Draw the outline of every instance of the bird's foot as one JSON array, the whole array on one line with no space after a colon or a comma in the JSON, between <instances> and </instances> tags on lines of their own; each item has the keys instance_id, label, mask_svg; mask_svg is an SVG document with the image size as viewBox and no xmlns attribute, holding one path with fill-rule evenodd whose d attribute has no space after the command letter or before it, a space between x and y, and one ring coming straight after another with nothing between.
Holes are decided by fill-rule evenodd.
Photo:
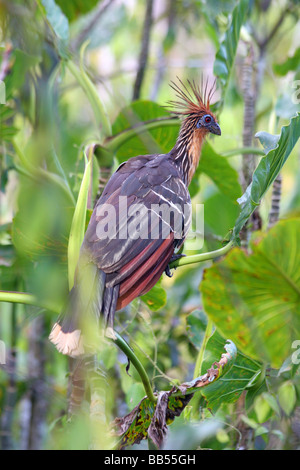
<instances>
[{"instance_id":1,"label":"bird's foot","mask_svg":"<svg viewBox=\"0 0 300 470\"><path fill-rule=\"evenodd\" d=\"M171 278L174 275L171 272L170 264L175 261L181 258L187 256L184 254L173 254L171 258L168 265L167 266L165 270L165 274L169 277ZM172 268L175 269L176 269L176 267Z\"/></svg>"}]
</instances>

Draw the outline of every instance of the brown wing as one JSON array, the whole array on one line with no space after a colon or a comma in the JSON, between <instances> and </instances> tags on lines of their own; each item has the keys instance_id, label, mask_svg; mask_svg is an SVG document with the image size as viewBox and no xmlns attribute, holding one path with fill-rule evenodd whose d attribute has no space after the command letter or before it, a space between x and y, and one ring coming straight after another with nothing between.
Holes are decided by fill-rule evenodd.
<instances>
[{"instance_id":1,"label":"brown wing","mask_svg":"<svg viewBox=\"0 0 300 470\"><path fill-rule=\"evenodd\" d=\"M96 206L84 239L83 250L88 251L90 259L106 274L106 288L112 288L119 285L117 309L123 308L136 297L145 293L155 284L167 266L175 248L182 244L189 226L188 214L186 208L190 206L190 197L171 158L166 155L150 156L136 157L123 164L111 178Z\"/></svg>"}]
</instances>

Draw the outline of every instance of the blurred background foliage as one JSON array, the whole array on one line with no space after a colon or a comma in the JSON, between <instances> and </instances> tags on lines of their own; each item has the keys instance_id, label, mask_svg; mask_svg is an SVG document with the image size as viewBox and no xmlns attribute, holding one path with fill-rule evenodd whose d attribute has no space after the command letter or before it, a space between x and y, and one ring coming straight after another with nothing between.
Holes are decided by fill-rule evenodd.
<instances>
[{"instance_id":1,"label":"blurred background foliage","mask_svg":"<svg viewBox=\"0 0 300 470\"><path fill-rule=\"evenodd\" d=\"M104 342L99 353L99 368L106 373L100 381L100 408L105 407L106 421L98 421L89 410L73 424L67 423L69 360L54 349L47 339L52 325L66 300L70 278L69 236L90 146L93 150L89 168L86 222L106 180L120 162L139 154L169 151L174 145L180 124L169 112L168 101L175 98L168 82L177 78L200 81L202 73L212 85L215 75L219 78L214 105L222 130L222 138L210 139L204 147L201 162L190 187L193 203L204 203L204 252L220 248L241 212L237 200L245 191L264 152L254 133L261 131L260 141L272 151L283 126L290 126L281 140L280 151L291 147L282 162L289 156L280 174L241 234L241 245L220 262L209 262L179 267L171 279L164 277L150 293L116 316L116 328L130 343L146 370L154 389L167 390L175 383L181 383L206 370L222 355L226 338L232 339L239 349L236 361L231 370L214 385L195 395L180 417L171 425L165 447L169 449L295 449L300 447L300 385L295 340L300 340L299 206L300 196L299 145L293 147L299 136L299 120L290 125L290 120L299 110L300 57L299 50L299 3L291 0L211 0L71 0L1 0L0 5L0 83L5 82L5 95L0 87L0 292L0 340L5 343L6 359L0 370L1 449L41 449L110 448L114 443L105 423L129 412L146 395L139 376L132 366L126 373L127 358L114 345ZM24 292L34 296L34 302L8 302L4 292ZM186 242L185 253L194 254L195 246Z\"/></svg>"}]
</instances>

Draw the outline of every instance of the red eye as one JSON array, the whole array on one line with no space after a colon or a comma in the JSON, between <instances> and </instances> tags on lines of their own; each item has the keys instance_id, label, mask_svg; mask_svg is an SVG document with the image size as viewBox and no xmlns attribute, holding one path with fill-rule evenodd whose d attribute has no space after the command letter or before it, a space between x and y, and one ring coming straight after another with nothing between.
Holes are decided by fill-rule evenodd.
<instances>
[{"instance_id":1,"label":"red eye","mask_svg":"<svg viewBox=\"0 0 300 470\"><path fill-rule=\"evenodd\" d=\"M211 121L211 117L210 116L206 116L205 119L205 123L210 123Z\"/></svg>"}]
</instances>

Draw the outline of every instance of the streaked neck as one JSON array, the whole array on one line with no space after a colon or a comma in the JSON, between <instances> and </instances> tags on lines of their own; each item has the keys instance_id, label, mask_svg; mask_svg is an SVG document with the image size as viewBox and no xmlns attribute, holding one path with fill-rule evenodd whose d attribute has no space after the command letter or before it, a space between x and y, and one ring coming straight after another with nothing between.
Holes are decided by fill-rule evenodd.
<instances>
[{"instance_id":1,"label":"streaked neck","mask_svg":"<svg viewBox=\"0 0 300 470\"><path fill-rule=\"evenodd\" d=\"M177 141L171 153L172 156L180 168L184 181L187 186L189 185L198 166L205 135L201 130L190 130L182 127L179 134Z\"/></svg>"}]
</instances>

